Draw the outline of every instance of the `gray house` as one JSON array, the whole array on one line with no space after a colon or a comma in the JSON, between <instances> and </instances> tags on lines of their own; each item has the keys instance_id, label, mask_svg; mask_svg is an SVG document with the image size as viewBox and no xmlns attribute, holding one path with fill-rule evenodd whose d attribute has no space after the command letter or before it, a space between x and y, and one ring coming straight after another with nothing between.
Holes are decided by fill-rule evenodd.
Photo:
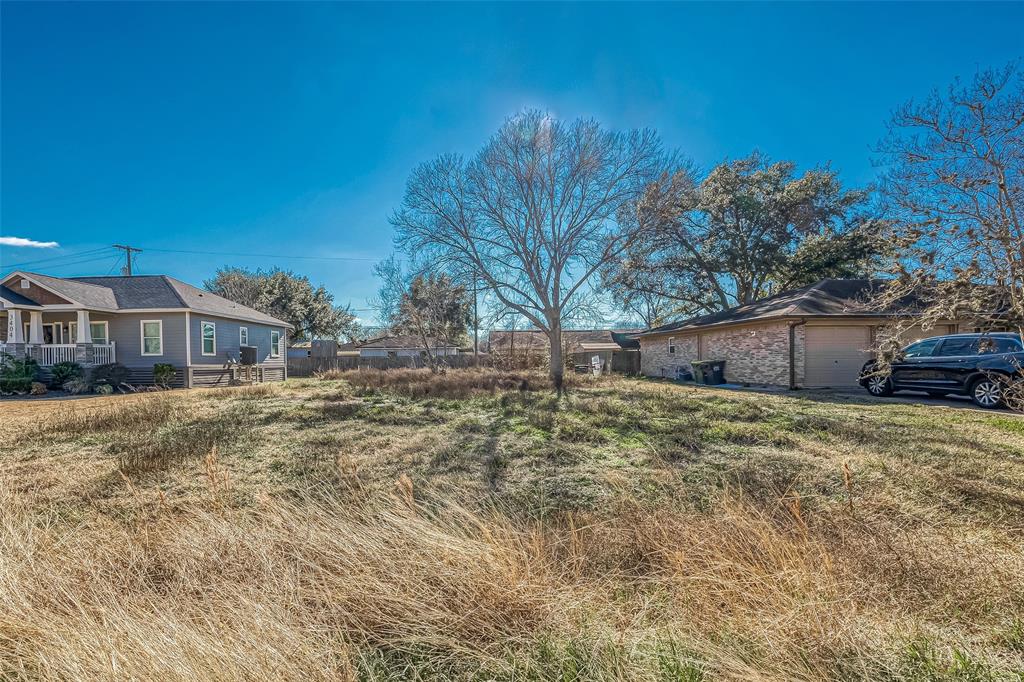
<instances>
[{"instance_id":1,"label":"gray house","mask_svg":"<svg viewBox=\"0 0 1024 682\"><path fill-rule=\"evenodd\" d=\"M43 368L65 361L74 361L86 366L117 362L131 369L131 383L152 383L154 364L170 364L176 368L176 385L185 387L227 385L244 375L260 382L286 379L285 351L288 323L164 275L60 278L34 273L17 271L0 278L0 352L35 358ZM242 347L255 348L255 364L242 366Z\"/></svg>"}]
</instances>

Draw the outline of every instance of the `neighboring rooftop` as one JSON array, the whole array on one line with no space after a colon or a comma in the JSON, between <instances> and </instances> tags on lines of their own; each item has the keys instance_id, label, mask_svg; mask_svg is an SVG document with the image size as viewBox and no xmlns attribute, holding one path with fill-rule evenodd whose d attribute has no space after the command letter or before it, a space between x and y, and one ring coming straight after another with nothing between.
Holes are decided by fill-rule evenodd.
<instances>
[{"instance_id":1,"label":"neighboring rooftop","mask_svg":"<svg viewBox=\"0 0 1024 682\"><path fill-rule=\"evenodd\" d=\"M643 331L639 335L657 334L709 326L788 317L873 316L889 316L890 312L871 309L867 305L868 296L885 284L885 280L859 279L824 279L811 285L783 292L750 304L734 307L720 312L694 317ZM911 303L907 302L907 311L913 310Z\"/></svg>"},{"instance_id":2,"label":"neighboring rooftop","mask_svg":"<svg viewBox=\"0 0 1024 682\"><path fill-rule=\"evenodd\" d=\"M392 335L380 337L356 344L357 348L390 349L424 349L424 344L420 336L412 335ZM456 344L447 343L434 338L428 338L427 340L431 348L452 348L457 347Z\"/></svg>"},{"instance_id":3,"label":"neighboring rooftop","mask_svg":"<svg viewBox=\"0 0 1024 682\"><path fill-rule=\"evenodd\" d=\"M562 330L563 343L569 351L614 350L622 348L638 348L640 344L631 336L639 330L584 329L586 330ZM545 332L535 329L527 330L492 330L488 337L488 349L493 353L546 350L548 346L548 339Z\"/></svg>"}]
</instances>

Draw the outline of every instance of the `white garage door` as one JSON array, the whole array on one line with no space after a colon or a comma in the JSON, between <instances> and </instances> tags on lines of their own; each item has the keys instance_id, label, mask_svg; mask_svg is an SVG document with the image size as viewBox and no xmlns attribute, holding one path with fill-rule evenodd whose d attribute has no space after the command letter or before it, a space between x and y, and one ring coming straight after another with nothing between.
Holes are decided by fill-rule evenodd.
<instances>
[{"instance_id":1,"label":"white garage door","mask_svg":"<svg viewBox=\"0 0 1024 682\"><path fill-rule=\"evenodd\" d=\"M806 326L805 331L806 335L805 384L807 388L824 387L855 387L862 364L871 357L868 349L870 345L870 329L866 326Z\"/></svg>"}]
</instances>

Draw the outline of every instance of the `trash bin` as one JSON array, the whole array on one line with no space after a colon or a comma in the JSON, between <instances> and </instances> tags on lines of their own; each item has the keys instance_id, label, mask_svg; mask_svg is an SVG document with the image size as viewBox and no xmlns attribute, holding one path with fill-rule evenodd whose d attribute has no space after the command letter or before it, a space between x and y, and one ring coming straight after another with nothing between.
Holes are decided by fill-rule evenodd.
<instances>
[{"instance_id":1,"label":"trash bin","mask_svg":"<svg viewBox=\"0 0 1024 682\"><path fill-rule=\"evenodd\" d=\"M724 372L725 360L715 360L713 361L699 361L691 363L694 369L694 373L695 379L698 384L713 385L720 385L725 383L724 376Z\"/></svg>"}]
</instances>

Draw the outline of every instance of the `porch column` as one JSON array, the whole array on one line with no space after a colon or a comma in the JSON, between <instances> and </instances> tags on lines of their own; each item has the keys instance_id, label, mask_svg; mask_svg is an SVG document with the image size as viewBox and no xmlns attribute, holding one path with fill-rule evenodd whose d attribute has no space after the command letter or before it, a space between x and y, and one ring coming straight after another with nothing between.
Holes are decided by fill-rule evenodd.
<instances>
[{"instance_id":1,"label":"porch column","mask_svg":"<svg viewBox=\"0 0 1024 682\"><path fill-rule=\"evenodd\" d=\"M76 323L77 329L75 356L76 362L81 365L92 365L94 362L94 353L91 335L89 310L78 310Z\"/></svg>"},{"instance_id":2,"label":"porch column","mask_svg":"<svg viewBox=\"0 0 1024 682\"><path fill-rule=\"evenodd\" d=\"M39 345L43 344L42 313L37 311L30 311L30 321L29 338L28 343L34 345Z\"/></svg>"},{"instance_id":3,"label":"porch column","mask_svg":"<svg viewBox=\"0 0 1024 682\"><path fill-rule=\"evenodd\" d=\"M76 344L92 344L90 324L90 315L88 310L77 310L77 335Z\"/></svg>"},{"instance_id":4,"label":"porch column","mask_svg":"<svg viewBox=\"0 0 1024 682\"><path fill-rule=\"evenodd\" d=\"M8 310L8 331L7 338L9 344L25 344L24 331L22 317L22 311L17 308Z\"/></svg>"},{"instance_id":5,"label":"porch column","mask_svg":"<svg viewBox=\"0 0 1024 682\"><path fill-rule=\"evenodd\" d=\"M7 332L8 330L6 348L8 353L15 357L21 357L25 355L25 345L24 330L22 318L22 311L19 309L8 309Z\"/></svg>"}]
</instances>

